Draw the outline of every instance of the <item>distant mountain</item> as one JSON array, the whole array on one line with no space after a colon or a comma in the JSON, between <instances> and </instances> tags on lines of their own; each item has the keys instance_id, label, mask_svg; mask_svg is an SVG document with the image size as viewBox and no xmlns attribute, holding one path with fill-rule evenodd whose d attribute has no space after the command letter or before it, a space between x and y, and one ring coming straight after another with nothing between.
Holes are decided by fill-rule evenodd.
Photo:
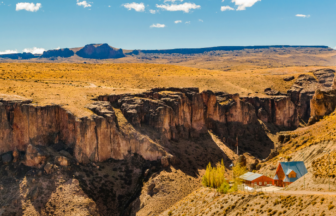
<instances>
[{"instance_id":1,"label":"distant mountain","mask_svg":"<svg viewBox=\"0 0 336 216\"><path fill-rule=\"evenodd\" d=\"M44 58L48 58L57 57L68 58L74 55L75 54L74 51L71 50L67 48L63 49L52 50L44 51L42 55L39 57Z\"/></svg>"},{"instance_id":2,"label":"distant mountain","mask_svg":"<svg viewBox=\"0 0 336 216\"><path fill-rule=\"evenodd\" d=\"M97 59L101 59L120 58L125 57L125 55L122 49L117 49L112 47L107 44L96 45L94 44L89 44L91 45L87 45L83 48L76 52L76 54L80 57L84 58Z\"/></svg>"},{"instance_id":3,"label":"distant mountain","mask_svg":"<svg viewBox=\"0 0 336 216\"><path fill-rule=\"evenodd\" d=\"M27 53L23 52L25 53L18 53L10 54L6 54L0 55L0 58L15 59L13 60L27 59L38 58L39 56L40 55L35 55L31 53Z\"/></svg>"},{"instance_id":4,"label":"distant mountain","mask_svg":"<svg viewBox=\"0 0 336 216\"><path fill-rule=\"evenodd\" d=\"M46 51L41 55L35 55L30 53L26 53L8 54L0 55L0 59L12 59L16 60L27 59L41 59L45 58L54 60L56 58L71 58L75 56L74 61L78 61L82 58L89 59L114 59L126 57L126 55L138 55L142 53L145 54L185 54L187 55L204 53L212 51L231 51L249 49L259 49L282 48L310 48L329 49L329 46L291 46L287 45L265 46L225 46L202 48L185 48L177 49L155 50L125 50L119 49L112 47L105 43L106 44L90 44L83 47L77 48L69 48L54 50L50 50Z\"/></svg>"},{"instance_id":5,"label":"distant mountain","mask_svg":"<svg viewBox=\"0 0 336 216\"><path fill-rule=\"evenodd\" d=\"M259 49L280 48L318 48L327 49L330 47L326 46L299 46L279 45L276 45L272 46L220 46L216 47L200 48L186 48L176 49L156 50L135 50L138 52L148 54L198 54L213 51L231 51L249 49ZM134 54L136 53L131 53Z\"/></svg>"}]
</instances>

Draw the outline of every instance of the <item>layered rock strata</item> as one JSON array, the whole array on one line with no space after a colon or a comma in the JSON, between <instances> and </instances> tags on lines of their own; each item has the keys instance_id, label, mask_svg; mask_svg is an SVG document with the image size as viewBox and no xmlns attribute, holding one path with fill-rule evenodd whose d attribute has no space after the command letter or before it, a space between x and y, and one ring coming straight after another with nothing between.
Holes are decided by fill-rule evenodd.
<instances>
[{"instance_id":1,"label":"layered rock strata","mask_svg":"<svg viewBox=\"0 0 336 216\"><path fill-rule=\"evenodd\" d=\"M74 149L74 155L77 160L84 163L91 161L104 161L110 158L119 159L123 159L126 155L134 153L141 154L146 160L156 160L166 154L162 148L144 137L136 133L124 135L117 127L115 115L110 103L102 102L97 102L87 107L97 114L90 117L81 118L77 118L71 113L59 106L55 105L41 107L30 103L32 101L0 101L0 154L5 152L12 151L16 148L20 151L26 151L29 144L44 146L62 143Z\"/></svg>"},{"instance_id":2,"label":"layered rock strata","mask_svg":"<svg viewBox=\"0 0 336 216\"><path fill-rule=\"evenodd\" d=\"M64 144L73 150L74 157L80 162L85 163L91 161L100 162L111 158L119 160L124 159L126 155L137 153L147 160L156 160L170 154L163 149L164 143L170 140L189 139L194 139L211 130L222 140L233 145L237 142L236 138L240 136L248 136L260 142L263 138L259 136L260 125L258 119L266 123L270 123L282 128L295 128L298 122L297 115L302 107L293 103L293 98L286 96L278 96L267 98L248 97L240 98L238 94L229 94L221 92L204 91L200 93L198 88L158 88L139 94L129 94L100 96L91 104L85 107L93 112L92 116L79 118L58 105L38 106L28 100L20 99L0 99L0 154L15 150L26 151L28 144L44 146L56 144ZM143 133L138 129L144 126L149 127L162 136L158 141ZM300 99L304 98L301 91L298 97Z\"/></svg>"}]
</instances>

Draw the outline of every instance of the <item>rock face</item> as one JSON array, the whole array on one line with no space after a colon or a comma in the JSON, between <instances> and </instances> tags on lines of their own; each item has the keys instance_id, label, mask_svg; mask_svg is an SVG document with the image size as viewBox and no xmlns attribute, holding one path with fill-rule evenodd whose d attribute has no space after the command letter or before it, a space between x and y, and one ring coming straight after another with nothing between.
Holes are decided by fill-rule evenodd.
<instances>
[{"instance_id":1,"label":"rock face","mask_svg":"<svg viewBox=\"0 0 336 216\"><path fill-rule=\"evenodd\" d=\"M66 58L70 57L74 55L74 52L71 50L67 48L63 49L53 50L44 51L42 55L41 54L41 58L46 58L59 57Z\"/></svg>"},{"instance_id":2,"label":"rock face","mask_svg":"<svg viewBox=\"0 0 336 216\"><path fill-rule=\"evenodd\" d=\"M47 155L40 149L30 144L27 146L25 164L26 166L39 168L43 166L45 164L47 157Z\"/></svg>"},{"instance_id":3,"label":"rock face","mask_svg":"<svg viewBox=\"0 0 336 216\"><path fill-rule=\"evenodd\" d=\"M297 114L301 113L302 103L298 106L293 102L293 98L300 102L304 97L303 90L297 91L292 91L292 98L287 96L276 96L268 98L246 97L242 98L237 94L230 94L219 92L205 91L201 92L196 88L158 88L139 94L129 94L100 96L91 104L85 107L93 112L93 116L78 118L58 105L42 106L35 106L30 100L16 99L0 99L0 154L14 150L27 151L27 155L32 157L25 162L37 167L43 159L41 154L33 146L47 146L57 144L65 145L73 150L73 157L80 162L84 163L93 162L101 162L111 158L119 160L130 154L138 154L147 160L154 160L161 159L163 165L167 166L171 164L178 163L178 159L170 156L163 147L169 144L169 140L190 139L198 138L210 130L228 145L234 147L239 137L239 145L250 148L247 144L254 140L263 143L268 142L267 137L261 134L262 128L258 120L276 125L281 128L295 128L298 124ZM298 79L297 84L309 82L315 85L317 81L310 76ZM157 135L155 140L142 131Z\"/></svg>"},{"instance_id":4,"label":"rock face","mask_svg":"<svg viewBox=\"0 0 336 216\"><path fill-rule=\"evenodd\" d=\"M316 90L316 91L310 103L311 109L311 116L309 120L309 124L312 124L324 117L324 116L329 114L336 110L336 89L331 89L333 90L326 91Z\"/></svg>"},{"instance_id":5,"label":"rock face","mask_svg":"<svg viewBox=\"0 0 336 216\"><path fill-rule=\"evenodd\" d=\"M125 57L125 54L124 54L122 49L116 49L111 47L107 44L104 44L98 45L91 44L86 46L80 50L76 52L77 55L83 58L100 59L119 58Z\"/></svg>"},{"instance_id":6,"label":"rock face","mask_svg":"<svg viewBox=\"0 0 336 216\"><path fill-rule=\"evenodd\" d=\"M334 74L335 76L335 71L330 69L323 69L319 70L313 71L314 77L310 75L306 74L300 75L290 90L288 90L287 94L295 105L296 106L295 121L295 126L299 126L300 122L305 121L303 122L308 122L311 115L311 109L310 102L317 89L330 90L333 82Z\"/></svg>"}]
</instances>

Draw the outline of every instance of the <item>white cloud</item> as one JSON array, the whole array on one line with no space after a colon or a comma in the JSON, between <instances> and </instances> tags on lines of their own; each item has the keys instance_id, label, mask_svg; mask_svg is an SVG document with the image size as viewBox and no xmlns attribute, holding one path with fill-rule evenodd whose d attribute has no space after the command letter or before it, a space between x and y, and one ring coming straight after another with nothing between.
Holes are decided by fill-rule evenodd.
<instances>
[{"instance_id":1,"label":"white cloud","mask_svg":"<svg viewBox=\"0 0 336 216\"><path fill-rule=\"evenodd\" d=\"M184 23L189 24L190 24L190 21L187 21Z\"/></svg>"},{"instance_id":2,"label":"white cloud","mask_svg":"<svg viewBox=\"0 0 336 216\"><path fill-rule=\"evenodd\" d=\"M235 9L229 6L222 6L221 9L221 11L233 10Z\"/></svg>"},{"instance_id":3,"label":"white cloud","mask_svg":"<svg viewBox=\"0 0 336 216\"><path fill-rule=\"evenodd\" d=\"M297 14L296 17L309 18L311 16L309 15Z\"/></svg>"},{"instance_id":4,"label":"white cloud","mask_svg":"<svg viewBox=\"0 0 336 216\"><path fill-rule=\"evenodd\" d=\"M183 21L179 20L174 21L175 24L181 23Z\"/></svg>"},{"instance_id":5,"label":"white cloud","mask_svg":"<svg viewBox=\"0 0 336 216\"><path fill-rule=\"evenodd\" d=\"M21 2L23 3L17 3L16 6L16 11L22 10L31 11L29 12L34 12L38 11L41 7L42 6L41 3L35 3L37 4L31 3Z\"/></svg>"},{"instance_id":6,"label":"white cloud","mask_svg":"<svg viewBox=\"0 0 336 216\"><path fill-rule=\"evenodd\" d=\"M187 13L192 9L198 9L202 7L199 5L194 4L196 3L184 3L182 4L175 4L167 5L169 4L162 5L158 5L157 3L156 7L159 8L169 11L183 11Z\"/></svg>"},{"instance_id":7,"label":"white cloud","mask_svg":"<svg viewBox=\"0 0 336 216\"><path fill-rule=\"evenodd\" d=\"M43 48L39 48L35 47L33 48L27 48L23 50L23 52L35 54L41 54L46 50Z\"/></svg>"},{"instance_id":8,"label":"white cloud","mask_svg":"<svg viewBox=\"0 0 336 216\"><path fill-rule=\"evenodd\" d=\"M165 26L165 24L161 24L157 23L158 24L153 24L149 27L152 28L164 28Z\"/></svg>"},{"instance_id":9,"label":"white cloud","mask_svg":"<svg viewBox=\"0 0 336 216\"><path fill-rule=\"evenodd\" d=\"M145 10L145 6L144 3L138 3L132 2L134 3L128 3L121 5L123 6L129 10L133 9L138 12L141 12Z\"/></svg>"},{"instance_id":10,"label":"white cloud","mask_svg":"<svg viewBox=\"0 0 336 216\"><path fill-rule=\"evenodd\" d=\"M238 6L237 10L244 10L248 7L252 7L253 5L259 1L262 1L260 0L232 0L233 3L234 1L235 5L239 5Z\"/></svg>"},{"instance_id":11,"label":"white cloud","mask_svg":"<svg viewBox=\"0 0 336 216\"><path fill-rule=\"evenodd\" d=\"M177 1L183 2L183 0L164 0L164 4L166 2L172 2L173 3Z\"/></svg>"},{"instance_id":12,"label":"white cloud","mask_svg":"<svg viewBox=\"0 0 336 216\"><path fill-rule=\"evenodd\" d=\"M149 10L151 14L155 14L156 12L156 10L153 10L151 9Z\"/></svg>"},{"instance_id":13,"label":"white cloud","mask_svg":"<svg viewBox=\"0 0 336 216\"><path fill-rule=\"evenodd\" d=\"M199 22L203 22L203 20L201 19L199 19Z\"/></svg>"},{"instance_id":14,"label":"white cloud","mask_svg":"<svg viewBox=\"0 0 336 216\"><path fill-rule=\"evenodd\" d=\"M9 54L13 54L18 53L17 50L6 50L4 51L0 51L0 55Z\"/></svg>"},{"instance_id":15,"label":"white cloud","mask_svg":"<svg viewBox=\"0 0 336 216\"><path fill-rule=\"evenodd\" d=\"M77 5L79 6L83 6L85 8L93 6L92 5L86 1L79 2L81 1L77 0Z\"/></svg>"}]
</instances>

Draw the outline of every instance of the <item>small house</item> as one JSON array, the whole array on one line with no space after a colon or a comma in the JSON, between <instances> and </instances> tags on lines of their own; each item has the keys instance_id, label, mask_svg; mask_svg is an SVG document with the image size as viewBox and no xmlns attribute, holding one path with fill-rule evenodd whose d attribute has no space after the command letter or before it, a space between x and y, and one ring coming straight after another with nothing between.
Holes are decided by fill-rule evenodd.
<instances>
[{"instance_id":1,"label":"small house","mask_svg":"<svg viewBox=\"0 0 336 216\"><path fill-rule=\"evenodd\" d=\"M293 161L289 162L280 162L276 170L276 173L274 179L274 184L275 186L284 187L294 182L298 179L305 175L308 172L305 165L303 161Z\"/></svg>"},{"instance_id":2,"label":"small house","mask_svg":"<svg viewBox=\"0 0 336 216\"><path fill-rule=\"evenodd\" d=\"M273 183L273 179L269 177L261 175L261 174L250 172L248 172L241 176L240 175L240 179L242 179L244 181L245 185L252 187L259 186L263 186L272 185Z\"/></svg>"}]
</instances>

